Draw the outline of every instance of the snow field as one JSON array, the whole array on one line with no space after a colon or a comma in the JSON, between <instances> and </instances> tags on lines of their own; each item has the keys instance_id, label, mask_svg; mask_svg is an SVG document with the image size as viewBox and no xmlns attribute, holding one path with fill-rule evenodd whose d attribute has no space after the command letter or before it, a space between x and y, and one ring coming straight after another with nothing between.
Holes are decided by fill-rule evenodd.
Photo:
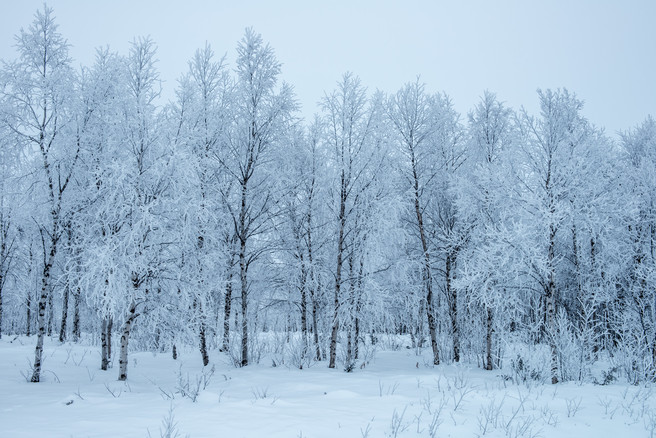
<instances>
[{"instance_id":1,"label":"snow field","mask_svg":"<svg viewBox=\"0 0 656 438\"><path fill-rule=\"evenodd\" d=\"M379 351L371 362L351 373L328 369L323 362L302 370L282 365L273 368L271 360L239 369L232 366L228 357L216 351L212 352L210 366L203 368L198 352L191 349L181 351L177 362L167 353L131 353L128 382L117 382L117 367L101 372L99 348L91 345L59 344L53 339L46 342L43 382L36 384L26 382L34 349L35 338L3 338L0 343L0 437L253 437L357 438L368 437L652 437L656 431L656 403L652 386L635 386L619 383L606 386L570 383L556 385L516 384L504 377L504 371L491 372L459 365L426 366L429 357L418 357L413 350Z\"/></svg>"}]
</instances>

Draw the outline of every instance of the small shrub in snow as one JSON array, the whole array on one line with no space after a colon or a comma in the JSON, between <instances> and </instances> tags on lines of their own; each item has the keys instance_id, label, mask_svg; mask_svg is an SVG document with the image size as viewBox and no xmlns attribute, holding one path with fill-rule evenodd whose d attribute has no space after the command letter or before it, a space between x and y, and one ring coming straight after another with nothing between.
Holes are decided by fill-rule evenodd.
<instances>
[{"instance_id":1,"label":"small shrub in snow","mask_svg":"<svg viewBox=\"0 0 656 438\"><path fill-rule=\"evenodd\" d=\"M200 374L195 375L193 381L190 377L188 373L183 374L180 366L178 373L178 378L175 392L179 394L183 397L189 398L193 402L195 403L200 393L207 388L210 383L215 371L214 365L209 370L204 367Z\"/></svg>"},{"instance_id":2,"label":"small shrub in snow","mask_svg":"<svg viewBox=\"0 0 656 438\"><path fill-rule=\"evenodd\" d=\"M160 432L160 438L179 438L181 437L177 422L175 419L173 406L171 405L167 414L163 417L161 426L159 430ZM148 432L148 437L152 438L149 430Z\"/></svg>"}]
</instances>

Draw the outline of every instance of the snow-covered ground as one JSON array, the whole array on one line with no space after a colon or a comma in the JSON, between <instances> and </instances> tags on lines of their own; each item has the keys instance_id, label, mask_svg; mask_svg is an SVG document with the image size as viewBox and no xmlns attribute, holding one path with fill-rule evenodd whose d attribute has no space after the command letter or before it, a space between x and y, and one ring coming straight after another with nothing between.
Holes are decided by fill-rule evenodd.
<instances>
[{"instance_id":1,"label":"snow-covered ground","mask_svg":"<svg viewBox=\"0 0 656 438\"><path fill-rule=\"evenodd\" d=\"M0 437L165 437L168 421L170 436L209 437L325 438L374 437L651 437L656 432L656 405L653 388L616 383L606 386L569 383L555 385L515 384L501 377L502 372L489 372L465 366L426 367L426 358L416 356L414 350L378 351L371 363L350 373L326 369L326 362L301 370L280 365L273 368L271 360L240 369L234 368L222 353L213 351L210 365L203 369L198 352L184 350L176 362L168 354L132 353L130 357L129 382L117 382L117 368L101 372L99 348L94 346L62 344L46 339L43 383L35 384L26 381L33 356L35 338L5 336L0 342Z\"/></svg>"}]
</instances>

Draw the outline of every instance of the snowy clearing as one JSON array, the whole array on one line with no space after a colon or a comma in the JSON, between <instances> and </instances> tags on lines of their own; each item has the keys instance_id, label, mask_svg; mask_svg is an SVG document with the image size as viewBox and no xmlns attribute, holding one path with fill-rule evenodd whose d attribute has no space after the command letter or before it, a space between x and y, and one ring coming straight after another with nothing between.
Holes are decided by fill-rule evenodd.
<instances>
[{"instance_id":1,"label":"snowy clearing","mask_svg":"<svg viewBox=\"0 0 656 438\"><path fill-rule=\"evenodd\" d=\"M168 354L136 353L131 354L128 382L117 382L117 367L104 372L99 369L100 352L97 346L58 343L51 339L46 339L43 381L38 384L28 383L35 338L3 338L0 342L0 386L3 396L0 400L0 437L146 437L150 436L229 437L438 437L480 436L499 437L628 437L653 436L656 429L656 404L651 386L632 386L618 383L606 386L570 383L557 385L515 384L503 378L503 371L490 372L464 366L426 366L428 356L419 358L413 350L379 351L368 365L351 373L327 369L325 361L303 370L282 366L273 367L271 360L239 369L233 367L223 353L213 352L210 365L203 370L198 352L191 350L183 351L176 362ZM167 436L166 421L173 425Z\"/></svg>"}]
</instances>

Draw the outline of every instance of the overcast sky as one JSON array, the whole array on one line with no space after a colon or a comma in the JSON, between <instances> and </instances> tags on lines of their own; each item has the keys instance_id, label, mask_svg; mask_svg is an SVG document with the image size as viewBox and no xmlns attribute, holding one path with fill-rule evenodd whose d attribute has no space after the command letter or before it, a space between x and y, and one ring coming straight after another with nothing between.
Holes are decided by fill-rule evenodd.
<instances>
[{"instance_id":1,"label":"overcast sky","mask_svg":"<svg viewBox=\"0 0 656 438\"><path fill-rule=\"evenodd\" d=\"M537 111L537 88L567 87L585 101L584 114L595 124L606 127L609 133L637 125L649 114L656 116L656 1L652 0L434 1L234 1L187 0L183 1L129 0L95 1L52 0L47 4L54 8L59 29L72 45L71 54L79 66L92 64L96 46L107 46L126 54L129 42L136 36L151 36L158 45L159 65L166 95L171 97L177 80L196 49L209 42L218 55L227 54L232 64L236 45L247 27L252 26L274 49L282 67L282 78L294 86L306 118L316 111L316 103L346 71L353 71L370 90L395 91L419 75L430 91L446 91L463 115L476 103L485 88L496 92L500 99L516 109L523 105L531 112ZM9 60L15 57L13 36L23 27L28 28L35 11L44 4L39 0L0 0L0 59Z\"/></svg>"}]
</instances>

